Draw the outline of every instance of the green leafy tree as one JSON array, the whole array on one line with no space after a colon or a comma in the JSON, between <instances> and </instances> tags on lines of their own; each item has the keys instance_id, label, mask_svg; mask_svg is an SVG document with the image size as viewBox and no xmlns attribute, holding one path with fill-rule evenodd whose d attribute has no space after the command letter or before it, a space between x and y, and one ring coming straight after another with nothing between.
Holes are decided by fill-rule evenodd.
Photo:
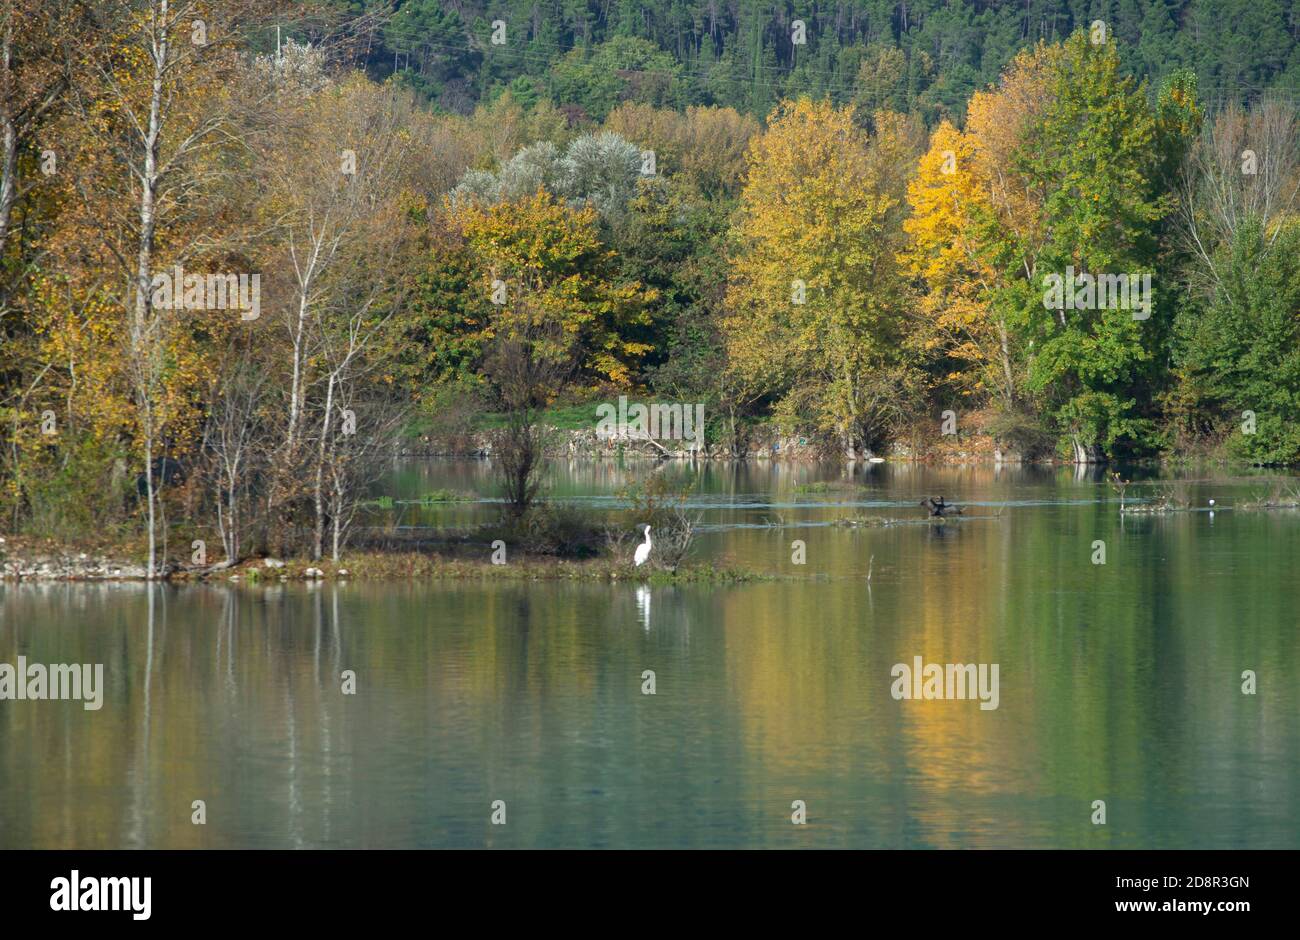
<instances>
[{"instance_id":1,"label":"green leafy tree","mask_svg":"<svg viewBox=\"0 0 1300 940\"><path fill-rule=\"evenodd\" d=\"M598 46L589 53L583 49L574 49L551 68L549 78L550 93L558 103L577 105L590 117L600 121L621 101L636 101L661 106L686 104L685 87L681 80L681 67L672 56L646 40L625 36L618 36Z\"/></svg>"},{"instance_id":2,"label":"green leafy tree","mask_svg":"<svg viewBox=\"0 0 1300 940\"><path fill-rule=\"evenodd\" d=\"M1162 190L1157 120L1143 87L1123 74L1114 42L1095 44L1081 31L1064 43L1049 83L1049 104L1031 129L1013 167L1043 194L1041 227L1048 235L1038 260L1038 275L1067 278L1068 273L1150 279L1149 309L1048 309L1046 290L1026 309L1023 327L1035 349L1030 364L1030 388L1044 400L1070 445L1076 460L1093 460L1139 447L1154 433L1151 392L1165 354L1168 313L1161 301L1164 283L1155 272L1158 227L1173 207L1168 193Z\"/></svg>"},{"instance_id":3,"label":"green leafy tree","mask_svg":"<svg viewBox=\"0 0 1300 940\"><path fill-rule=\"evenodd\" d=\"M1269 232L1257 217L1240 226L1219 249L1217 263L1223 285L1208 305L1184 308L1177 321L1178 356L1177 367L1196 412L1227 436L1231 452L1258 463L1294 463L1300 460L1300 354L1300 223L1293 219L1280 224L1281 232Z\"/></svg>"}]
</instances>

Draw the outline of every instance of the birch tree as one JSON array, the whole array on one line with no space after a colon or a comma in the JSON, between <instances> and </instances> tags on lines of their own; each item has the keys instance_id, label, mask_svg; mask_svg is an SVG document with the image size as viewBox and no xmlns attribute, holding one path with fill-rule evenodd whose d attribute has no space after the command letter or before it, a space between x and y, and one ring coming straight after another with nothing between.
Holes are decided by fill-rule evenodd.
<instances>
[{"instance_id":1,"label":"birch tree","mask_svg":"<svg viewBox=\"0 0 1300 940\"><path fill-rule=\"evenodd\" d=\"M137 441L145 484L148 578L162 573L158 552L159 522L155 460L169 419L167 381L176 363L168 345L176 329L176 314L154 302L154 274L214 249L211 231L202 224L229 169L216 155L237 136L235 118L249 110L248 87L238 82L243 31L264 20L275 9L271 0L238 0L216 4L193 0L100 0L88 6L88 25L102 32L114 53L91 63L91 80L73 85L70 95L77 120L90 136L95 159L72 168L84 212L93 220L121 278L126 340L124 358L134 397Z\"/></svg>"}]
</instances>

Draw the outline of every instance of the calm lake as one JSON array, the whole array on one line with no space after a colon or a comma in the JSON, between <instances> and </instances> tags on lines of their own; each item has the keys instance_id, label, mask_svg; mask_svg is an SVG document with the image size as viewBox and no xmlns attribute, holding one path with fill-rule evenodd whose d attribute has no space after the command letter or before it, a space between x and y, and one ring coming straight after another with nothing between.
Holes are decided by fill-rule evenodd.
<instances>
[{"instance_id":1,"label":"calm lake","mask_svg":"<svg viewBox=\"0 0 1300 940\"><path fill-rule=\"evenodd\" d=\"M1185 486L1197 512L1120 517L1118 498L1097 473L1068 469L860 467L851 474L865 490L807 486L850 478L841 465L668 466L661 472L698 479L694 504L703 528L692 557L790 577L748 585L649 587L627 584L441 582L298 585L7 584L0 586L0 662L104 663L104 705L98 712L65 701L0 701L0 847L836 847L1300 848L1300 512L1234 512L1233 504L1268 491L1264 478L1192 479ZM383 522L415 527L485 521L496 511L491 503L406 504L438 489L493 493L486 463L429 460L398 463L381 490L397 501ZM918 656L926 663L999 664L999 707L981 710L978 700L895 700L891 669ZM550 467L549 495L605 515L617 509L619 489L652 471L651 463L578 462ZM960 522L928 526L918 500L941 494L968 507ZM887 528L840 528L834 520L871 514L910 520ZM356 695L341 694L342 671L356 672ZM205 801L207 825L191 824L194 800ZM491 825L493 801L505 801L506 825ZM806 565L792 564L792 540L806 543ZM807 825L792 825L792 802L805 802ZM1257 695L1242 694L1244 670L1256 673ZM1105 801L1106 825L1092 824L1096 800ZM642 694L644 671L654 671L655 695ZM1128 496L1150 497L1153 486L1134 484ZM1094 564L1096 540L1105 542L1106 564Z\"/></svg>"}]
</instances>

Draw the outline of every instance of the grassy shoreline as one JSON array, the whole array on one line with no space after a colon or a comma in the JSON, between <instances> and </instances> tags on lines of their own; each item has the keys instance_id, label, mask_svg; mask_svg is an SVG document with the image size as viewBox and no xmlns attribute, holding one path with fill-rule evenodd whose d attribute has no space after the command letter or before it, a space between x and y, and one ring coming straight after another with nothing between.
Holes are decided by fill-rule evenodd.
<instances>
[{"instance_id":1,"label":"grassy shoreline","mask_svg":"<svg viewBox=\"0 0 1300 940\"><path fill-rule=\"evenodd\" d=\"M252 558L230 568L181 568L157 580L174 583L233 582L276 584L285 582L338 581L454 580L623 582L657 584L731 584L775 580L782 576L705 562L686 563L675 570L633 567L607 558L567 559L518 553L504 564L419 551L351 552L337 563L299 558L274 559ZM77 547L10 538L0 545L0 581L146 581L140 562L117 559L140 557L124 545L106 552L101 547L90 551Z\"/></svg>"},{"instance_id":2,"label":"grassy shoreline","mask_svg":"<svg viewBox=\"0 0 1300 940\"><path fill-rule=\"evenodd\" d=\"M171 580L228 580L235 576L247 581L378 580L458 580L628 582L658 584L704 583L709 584L739 583L774 579L769 575L734 567L719 567L707 562L685 564L674 571L659 569L643 570L605 558L562 559L546 556L526 556L502 564L417 552L369 552L350 555L338 563L285 559L283 568L268 568L260 558L200 579L183 573Z\"/></svg>"}]
</instances>

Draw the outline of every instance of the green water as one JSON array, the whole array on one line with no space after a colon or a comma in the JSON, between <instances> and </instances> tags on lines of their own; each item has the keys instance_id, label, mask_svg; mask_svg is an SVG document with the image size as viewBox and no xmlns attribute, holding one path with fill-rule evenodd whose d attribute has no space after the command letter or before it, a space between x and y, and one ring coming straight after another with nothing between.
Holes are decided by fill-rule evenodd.
<instances>
[{"instance_id":1,"label":"green water","mask_svg":"<svg viewBox=\"0 0 1300 940\"><path fill-rule=\"evenodd\" d=\"M1247 479L1189 481L1185 492L1197 507L1215 497L1221 510L1122 519L1109 486L1072 470L857 468L864 491L798 493L798 484L842 479L841 467L706 466L693 501L704 526L694 557L795 576L789 580L721 587L472 582L256 586L0 585L0 662L104 663L104 708L92 713L76 702L0 701L0 847L1300 847L1300 670L1296 602L1300 592L1300 512L1245 513L1230 506L1267 488ZM439 488L490 492L485 464L428 461L397 466L383 488L398 502L368 523L412 527L473 522L495 511L481 502L420 506L402 502ZM919 656L927 663L999 663L999 707L982 711L977 701L895 701L890 668ZM575 462L551 468L550 493L600 515L615 510L614 493L649 467ZM921 523L920 497L940 493L969 507L963 521L939 528ZM848 529L826 523L860 514L913 520L893 527ZM1242 695L1242 671L1257 673L1258 694ZM192 825L193 800L206 801L207 825ZM356 672L357 694L341 694L342 671ZM794 539L806 542L806 565L790 563ZM791 824L793 801L806 803L807 825ZM495 800L506 802L506 825L490 824ZM1106 801L1106 825L1092 824L1093 801ZM644 670L655 672L656 695L642 695ZM1095 540L1105 541L1106 565L1092 564Z\"/></svg>"}]
</instances>

